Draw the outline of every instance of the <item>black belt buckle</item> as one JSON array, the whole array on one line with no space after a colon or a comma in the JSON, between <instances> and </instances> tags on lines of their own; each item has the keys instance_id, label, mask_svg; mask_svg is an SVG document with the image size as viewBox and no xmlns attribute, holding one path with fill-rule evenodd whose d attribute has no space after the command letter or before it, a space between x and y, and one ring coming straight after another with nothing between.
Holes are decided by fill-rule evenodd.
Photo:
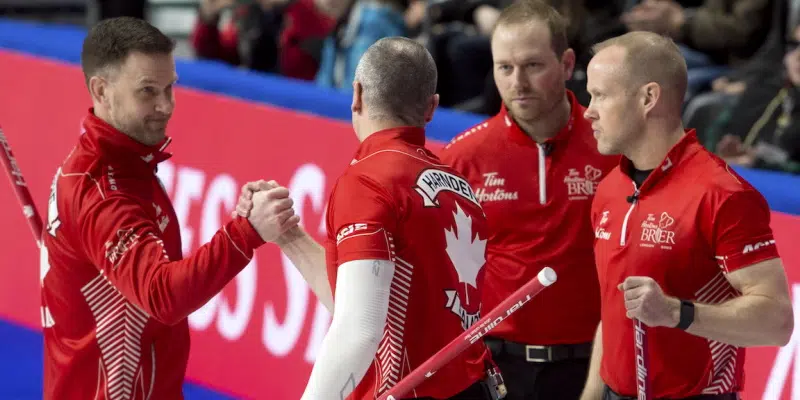
<instances>
[{"instance_id":1,"label":"black belt buckle","mask_svg":"<svg viewBox=\"0 0 800 400\"><path fill-rule=\"evenodd\" d=\"M550 362L553 360L553 356L552 352L553 348L551 346L533 345L525 345L525 351L526 361L529 362L541 363L544 362ZM538 356L534 356L537 351L541 351L544 350L546 354L546 359L540 355Z\"/></svg>"}]
</instances>

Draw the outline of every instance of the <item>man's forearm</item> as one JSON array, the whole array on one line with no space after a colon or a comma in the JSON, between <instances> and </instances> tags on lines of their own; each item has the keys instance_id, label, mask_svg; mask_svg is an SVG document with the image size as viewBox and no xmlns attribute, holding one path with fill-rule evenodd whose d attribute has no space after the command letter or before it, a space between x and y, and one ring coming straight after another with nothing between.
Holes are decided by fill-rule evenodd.
<instances>
[{"instance_id":1,"label":"man's forearm","mask_svg":"<svg viewBox=\"0 0 800 400\"><path fill-rule=\"evenodd\" d=\"M594 341L589 370L587 376L587 380L580 400L598 400L602 399L604 387L604 383L600 376L600 368L602 357L602 324L598 325Z\"/></svg>"},{"instance_id":2,"label":"man's forearm","mask_svg":"<svg viewBox=\"0 0 800 400\"><path fill-rule=\"evenodd\" d=\"M395 266L391 261L381 260L358 260L345 263L341 266L337 275L336 298L337 307L306 387L302 400L337 399L344 400L359 384L368 371L369 367L376 355L385 327L388 313L391 282L393 278Z\"/></svg>"},{"instance_id":3,"label":"man's forearm","mask_svg":"<svg viewBox=\"0 0 800 400\"><path fill-rule=\"evenodd\" d=\"M793 330L793 313L790 299L776 299L760 295L744 295L718 305L696 304L694 321L686 332L712 340L740 347L765 346L783 346L788 342ZM675 322L679 321L680 309L679 300L673 298L673 315Z\"/></svg>"},{"instance_id":4,"label":"man's forearm","mask_svg":"<svg viewBox=\"0 0 800 400\"><path fill-rule=\"evenodd\" d=\"M334 308L332 294L327 274L324 248L299 227L295 227L285 233L276 243L280 247L282 251L292 262L304 278L322 304L332 313Z\"/></svg>"}]
</instances>

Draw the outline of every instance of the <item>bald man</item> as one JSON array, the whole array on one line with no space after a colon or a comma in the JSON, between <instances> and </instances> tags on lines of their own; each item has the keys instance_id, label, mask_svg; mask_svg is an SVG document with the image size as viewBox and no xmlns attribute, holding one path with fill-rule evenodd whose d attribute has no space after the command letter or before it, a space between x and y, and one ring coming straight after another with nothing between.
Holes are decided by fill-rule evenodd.
<instances>
[{"instance_id":1,"label":"bald man","mask_svg":"<svg viewBox=\"0 0 800 400\"><path fill-rule=\"evenodd\" d=\"M328 238L326 251L299 228L281 237L277 243L305 277L319 298L333 311L333 318L302 399L375 399L480 319L482 283L486 252L487 224L481 207L466 178L444 164L425 147L425 126L432 118L439 101L435 93L437 73L433 59L423 46L406 38L385 38L370 46L356 68L352 106L353 127L360 144L350 165L332 189L326 214ZM496 384L483 382L496 373L486 346L479 341L415 389L408 397L431 399L485 400L496 397ZM240 208L249 209L249 196L246 192Z\"/></svg>"},{"instance_id":2,"label":"bald man","mask_svg":"<svg viewBox=\"0 0 800 400\"><path fill-rule=\"evenodd\" d=\"M592 99L584 115L591 123L600 153L623 155L620 164L600 183L592 208L596 262L601 289L601 323L596 335L592 361L583 399L632 399L648 383L653 398L736 399L743 388L743 365L746 346L785 346L793 331L793 315L786 276L769 226L770 210L761 194L697 141L695 132L681 127L681 104L687 85L686 65L676 45L668 39L652 33L634 32L595 45L595 54L588 67L587 89ZM634 343L643 347L641 338L646 338L649 366L637 362Z\"/></svg>"}]
</instances>

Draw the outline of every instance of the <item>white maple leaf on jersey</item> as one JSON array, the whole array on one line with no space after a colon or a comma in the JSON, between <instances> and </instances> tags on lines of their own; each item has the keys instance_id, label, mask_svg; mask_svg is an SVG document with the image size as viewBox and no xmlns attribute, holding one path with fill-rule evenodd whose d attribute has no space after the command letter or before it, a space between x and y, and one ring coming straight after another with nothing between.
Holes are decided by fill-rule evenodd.
<instances>
[{"instance_id":1,"label":"white maple leaf on jersey","mask_svg":"<svg viewBox=\"0 0 800 400\"><path fill-rule=\"evenodd\" d=\"M473 287L477 289L477 275L485 263L485 257L486 239L482 240L477 234L474 242L472 239L472 218L465 214L456 202L456 211L454 214L456 225L455 231L445 229L446 242L447 244L446 250L457 272L460 282Z\"/></svg>"}]
</instances>

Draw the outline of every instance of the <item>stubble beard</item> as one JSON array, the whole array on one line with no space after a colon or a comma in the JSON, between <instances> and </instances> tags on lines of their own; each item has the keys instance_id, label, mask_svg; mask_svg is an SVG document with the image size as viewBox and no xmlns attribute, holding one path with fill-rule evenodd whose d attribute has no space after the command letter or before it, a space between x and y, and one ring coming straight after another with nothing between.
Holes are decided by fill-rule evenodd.
<instances>
[{"instance_id":1,"label":"stubble beard","mask_svg":"<svg viewBox=\"0 0 800 400\"><path fill-rule=\"evenodd\" d=\"M163 140L165 136L165 129L153 130L148 129L145 121L139 121L132 118L128 118L124 116L117 115L113 115L112 120L113 126L118 130L138 142L148 146L152 146L157 144Z\"/></svg>"}]
</instances>

